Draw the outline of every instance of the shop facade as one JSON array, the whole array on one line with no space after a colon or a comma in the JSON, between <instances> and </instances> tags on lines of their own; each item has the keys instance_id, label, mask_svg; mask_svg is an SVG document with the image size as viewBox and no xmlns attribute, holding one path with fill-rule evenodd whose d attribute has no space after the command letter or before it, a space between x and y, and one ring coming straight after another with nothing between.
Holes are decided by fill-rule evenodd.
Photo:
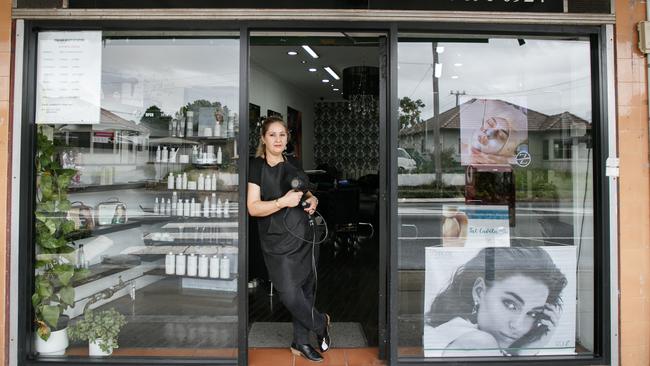
<instances>
[{"instance_id":1,"label":"shop facade","mask_svg":"<svg viewBox=\"0 0 650 366\"><path fill-rule=\"evenodd\" d=\"M67 315L73 325L111 308L128 321L119 331L119 347L104 363L202 363L247 364L251 339L249 280L252 248L245 205L249 153L254 148L259 117L279 113L301 130L296 146L305 167L314 170L328 162L342 172L336 182L377 179L374 234L377 255L376 332L378 356L390 364L433 363L494 364L511 363L616 364L619 355L618 266L619 219L617 147L614 52L614 5L607 2L446 3L437 9L413 2L393 10L389 4L323 4L310 9L261 9L258 3L243 9L176 8L152 9L149 3L68 2L54 10L19 2L13 10L14 37L12 155L11 284L11 357L19 364L88 363L86 342L73 339L62 355L37 354L33 340L56 329L56 319ZM267 97L279 89L261 91L269 80L263 61L275 66L263 47L294 47L303 61L294 70L323 65L303 47L305 43L324 60L337 46L353 52L365 44L374 48L355 62L376 67L376 92L364 92L370 73L357 80L358 94L333 80L313 103L314 113L287 93L284 104ZM348 117L337 117L336 102L348 108ZM350 121L329 128L325 119ZM351 144L368 144L350 154ZM364 135L350 140L336 134L351 134Z\"/></svg>"}]
</instances>

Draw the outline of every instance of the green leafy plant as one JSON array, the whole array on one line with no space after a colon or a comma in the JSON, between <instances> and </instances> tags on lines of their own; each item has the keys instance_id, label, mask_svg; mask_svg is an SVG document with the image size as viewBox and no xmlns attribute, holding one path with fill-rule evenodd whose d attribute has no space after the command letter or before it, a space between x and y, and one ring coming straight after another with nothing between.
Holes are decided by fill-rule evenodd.
<instances>
[{"instance_id":1,"label":"green leafy plant","mask_svg":"<svg viewBox=\"0 0 650 366\"><path fill-rule=\"evenodd\" d=\"M84 317L69 327L68 331L69 337L73 340L77 340L93 342L97 342L102 351L108 353L113 349L119 348L117 340L118 335L121 329L127 322L124 316L113 308L100 311L88 310L85 312Z\"/></svg>"},{"instance_id":2,"label":"green leafy plant","mask_svg":"<svg viewBox=\"0 0 650 366\"><path fill-rule=\"evenodd\" d=\"M32 296L32 303L38 336L47 341L52 331L65 327L67 324L59 325L59 317L69 307L74 307L74 288L72 284L75 280L87 276L88 270L75 268L73 254L75 248L69 241L67 236L75 230L73 222L65 217L71 205L67 197L67 189L72 177L77 173L75 169L63 169L59 163L54 144L40 129L37 138L37 150L35 159L37 186L37 201L35 213L35 227L36 255L34 292Z\"/></svg>"}]
</instances>

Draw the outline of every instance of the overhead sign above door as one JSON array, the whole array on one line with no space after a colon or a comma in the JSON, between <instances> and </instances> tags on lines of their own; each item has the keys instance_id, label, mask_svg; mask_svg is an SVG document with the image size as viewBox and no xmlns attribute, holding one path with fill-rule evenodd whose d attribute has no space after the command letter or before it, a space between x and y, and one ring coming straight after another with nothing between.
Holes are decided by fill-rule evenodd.
<instances>
[{"instance_id":1,"label":"overhead sign above door","mask_svg":"<svg viewBox=\"0 0 650 366\"><path fill-rule=\"evenodd\" d=\"M567 6L565 10L565 0L399 0L316 0L306 1L284 0L241 0L234 2L230 0L68 0L68 8L236 8L283 9L358 9L381 10L411 10L434 11L478 11L554 13L570 12L583 13L610 13L610 0L566 0ZM45 0L18 0L18 7L39 7ZM52 2L61 2L64 0L46 0Z\"/></svg>"}]
</instances>

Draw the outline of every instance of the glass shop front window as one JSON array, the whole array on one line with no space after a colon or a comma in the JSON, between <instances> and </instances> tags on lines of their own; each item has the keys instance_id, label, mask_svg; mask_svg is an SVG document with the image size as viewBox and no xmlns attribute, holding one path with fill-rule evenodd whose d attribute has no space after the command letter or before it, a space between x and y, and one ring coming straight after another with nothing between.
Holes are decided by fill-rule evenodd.
<instances>
[{"instance_id":1,"label":"glass shop front window","mask_svg":"<svg viewBox=\"0 0 650 366\"><path fill-rule=\"evenodd\" d=\"M399 143L398 206L399 223L398 258L399 285L398 336L399 358L418 358L591 355L594 351L594 260L592 124L590 46L589 39L530 39L502 37L474 37L451 39L446 35L400 34L398 46Z\"/></svg>"},{"instance_id":2,"label":"glass shop front window","mask_svg":"<svg viewBox=\"0 0 650 366\"><path fill-rule=\"evenodd\" d=\"M237 357L238 198L237 139L239 131L239 34L219 33L203 38L138 37L137 33L107 35L94 32L41 32L38 36L36 126L37 131L36 160L33 318L35 322L35 351L39 356L80 357L109 354L113 357L165 357L233 359ZM61 346L51 342L61 338Z\"/></svg>"}]
</instances>

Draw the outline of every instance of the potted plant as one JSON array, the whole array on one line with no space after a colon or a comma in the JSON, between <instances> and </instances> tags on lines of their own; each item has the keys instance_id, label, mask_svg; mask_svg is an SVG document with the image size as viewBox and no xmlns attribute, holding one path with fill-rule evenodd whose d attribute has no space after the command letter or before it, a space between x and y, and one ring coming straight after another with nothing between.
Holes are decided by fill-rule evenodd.
<instances>
[{"instance_id":1,"label":"potted plant","mask_svg":"<svg viewBox=\"0 0 650 366\"><path fill-rule=\"evenodd\" d=\"M35 229L36 253L34 289L32 301L37 336L35 340L37 352L50 355L63 354L68 343L65 327L67 326L67 317L61 316L68 307L73 307L75 299L73 281L87 276L88 270L74 267L74 247L68 239L68 235L74 231L74 223L66 217L71 205L67 197L67 189L71 179L76 173L76 169L63 169L59 163L53 142L39 129L35 162L37 184L36 191Z\"/></svg>"},{"instance_id":2,"label":"potted plant","mask_svg":"<svg viewBox=\"0 0 650 366\"><path fill-rule=\"evenodd\" d=\"M124 316L113 308L100 311L88 310L84 313L84 317L69 327L69 335L72 340L89 341L89 356L106 356L111 355L114 349L118 348L117 337L122 327L127 323Z\"/></svg>"}]
</instances>

